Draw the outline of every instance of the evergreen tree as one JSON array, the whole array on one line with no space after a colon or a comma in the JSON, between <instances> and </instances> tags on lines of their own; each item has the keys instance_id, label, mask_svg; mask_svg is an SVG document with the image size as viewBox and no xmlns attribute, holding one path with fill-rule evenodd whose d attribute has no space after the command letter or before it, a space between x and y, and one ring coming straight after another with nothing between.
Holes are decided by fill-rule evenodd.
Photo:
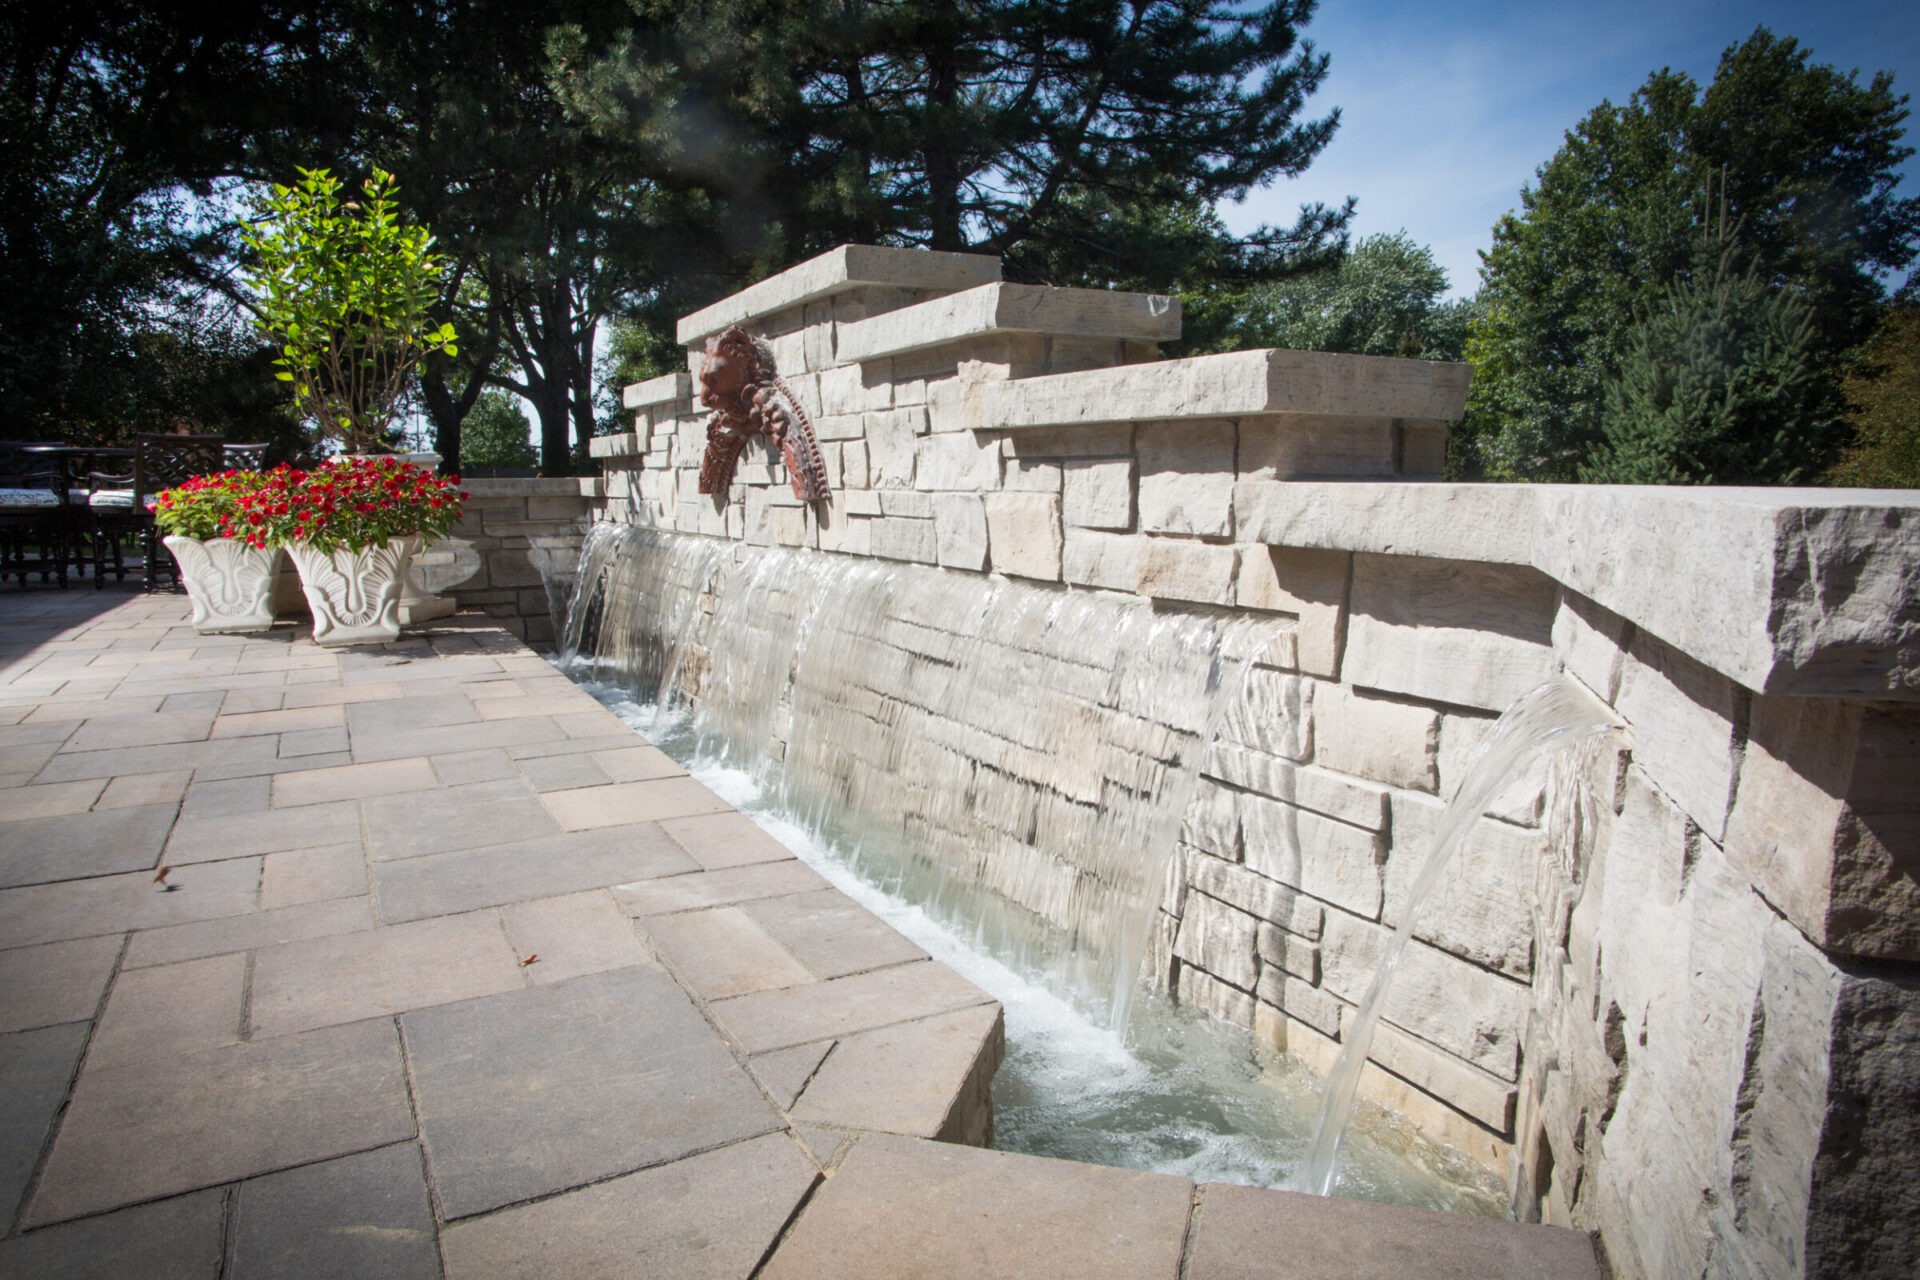
<instances>
[{"instance_id":1,"label":"evergreen tree","mask_svg":"<svg viewBox=\"0 0 1920 1280\"><path fill-rule=\"evenodd\" d=\"M1656 72L1623 108L1603 103L1576 127L1522 198L1522 212L1500 219L1484 264L1480 306L1466 345L1475 373L1466 422L1455 438L1470 464L1492 475L1571 480L1603 440L1601 417L1606 388L1623 366L1638 318L1661 306L1667 290L1715 267L1696 250L1709 226L1738 227L1743 250L1762 282L1796 288L1813 310L1809 347L1822 378L1836 379L1840 361L1872 331L1883 293L1880 277L1913 261L1920 236L1920 199L1896 199L1897 166L1913 152L1900 143L1908 109L1884 72L1863 86L1854 77L1811 62L1807 50L1762 28L1725 53L1705 93L1684 73Z\"/></svg>"},{"instance_id":2,"label":"evergreen tree","mask_svg":"<svg viewBox=\"0 0 1920 1280\"><path fill-rule=\"evenodd\" d=\"M1214 265L1251 280L1274 275L1342 234L1348 209L1306 208L1296 226L1239 239L1159 210L1203 208L1304 168L1332 136L1338 116L1298 121L1328 62L1297 34L1313 10L1312 0L1282 0L1238 10L1207 0L914 0L904 3L841 0L801 6L770 0L735 0L683 12L674 31L630 32L609 56L571 60L562 86L574 108L602 130L656 144L679 180L712 194L716 229L737 252L734 275L709 292L844 242L900 244L1001 255L1010 278L1065 283L1201 284Z\"/></svg>"},{"instance_id":3,"label":"evergreen tree","mask_svg":"<svg viewBox=\"0 0 1920 1280\"><path fill-rule=\"evenodd\" d=\"M1837 384L1821 371L1813 309L1798 289L1774 287L1753 268L1735 272L1730 248L1712 275L1672 286L1659 306L1648 310L1630 332L1619 375L1607 386L1600 418L1604 445L1578 471L1583 482L1640 484L1789 484L1809 482L1829 463L1846 434Z\"/></svg>"},{"instance_id":4,"label":"evergreen tree","mask_svg":"<svg viewBox=\"0 0 1920 1280\"><path fill-rule=\"evenodd\" d=\"M481 392L464 420L462 434L463 468L524 470L535 467L537 458L530 441L530 424L520 408L518 398L495 387Z\"/></svg>"},{"instance_id":5,"label":"evergreen tree","mask_svg":"<svg viewBox=\"0 0 1920 1280\"><path fill-rule=\"evenodd\" d=\"M1863 351L1863 358L1843 385L1856 433L1855 442L1828 477L1830 483L1846 486L1920 488L1920 298L1913 297L1914 283L1908 284L1908 296L1888 310L1881 329Z\"/></svg>"}]
</instances>

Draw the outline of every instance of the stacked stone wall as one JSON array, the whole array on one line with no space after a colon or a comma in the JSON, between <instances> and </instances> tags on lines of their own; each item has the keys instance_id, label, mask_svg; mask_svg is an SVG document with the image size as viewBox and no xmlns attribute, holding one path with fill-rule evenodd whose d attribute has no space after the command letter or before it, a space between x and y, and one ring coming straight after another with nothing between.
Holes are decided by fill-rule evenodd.
<instances>
[{"instance_id":1,"label":"stacked stone wall","mask_svg":"<svg viewBox=\"0 0 1920 1280\"><path fill-rule=\"evenodd\" d=\"M817 426L835 497L816 505L793 499L775 455L750 450L729 495L696 493L705 426L692 401L698 367L627 391L637 430L595 445L606 471L597 519L1147 599L1165 613L1230 610L1273 618L1290 635L1253 669L1260 714L1231 717L1209 752L1155 933L1154 975L1179 996L1324 1068L1343 1043L1443 807L1498 714L1530 688L1565 673L1612 707L1629 726L1628 742L1583 769L1517 779L1476 827L1402 966L1362 1090L1507 1175L1520 1214L1597 1230L1621 1276L1889 1274L1887 1259L1915 1256L1916 1195L1893 1174L1911 1133L1920 1079L1920 502L1884 494L1560 490L1438 484L1447 427L1465 398L1464 368L1276 351L1152 363L1174 309L1162 298L1023 291L964 276L987 268L874 250L819 259L682 322L690 352L721 324L742 321L770 336L782 372ZM1006 727L958 724L936 745L997 771ZM1063 797L1014 795L1016 818Z\"/></svg>"},{"instance_id":2,"label":"stacked stone wall","mask_svg":"<svg viewBox=\"0 0 1920 1280\"><path fill-rule=\"evenodd\" d=\"M590 521L590 493L599 487L598 479L474 479L462 482L470 499L450 536L431 545L416 561L418 578L427 589L453 599L461 608L481 611L532 645L546 645L554 642L553 601L564 601L573 577L583 536Z\"/></svg>"}]
</instances>

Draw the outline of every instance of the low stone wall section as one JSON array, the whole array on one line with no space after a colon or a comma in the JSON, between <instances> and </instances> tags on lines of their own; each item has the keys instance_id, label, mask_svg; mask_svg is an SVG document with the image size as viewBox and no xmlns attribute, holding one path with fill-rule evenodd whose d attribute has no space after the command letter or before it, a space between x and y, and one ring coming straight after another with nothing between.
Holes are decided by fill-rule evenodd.
<instances>
[{"instance_id":1,"label":"low stone wall section","mask_svg":"<svg viewBox=\"0 0 1920 1280\"><path fill-rule=\"evenodd\" d=\"M426 589L451 598L462 608L482 612L531 645L551 645L555 638L555 617L569 595L582 539L590 519L590 496L599 486L597 479L561 478L472 479L462 481L469 500L451 535L429 547L416 561L416 575Z\"/></svg>"},{"instance_id":2,"label":"low stone wall section","mask_svg":"<svg viewBox=\"0 0 1920 1280\"><path fill-rule=\"evenodd\" d=\"M763 545L783 545L1145 597L1163 610L1253 610L1293 624L1291 652L1267 654L1251 675L1280 714L1230 724L1208 756L1156 937L1155 974L1181 997L1324 1067L1342 1044L1448 795L1501 710L1557 673L1578 680L1629 723L1628 744L1572 771L1517 780L1477 827L1401 969L1363 1089L1507 1174L1519 1215L1597 1230L1617 1275L1904 1275L1920 1244L1907 1160L1920 1144L1920 499L1887 493L1463 486L1434 483L1467 380L1460 366L1262 351L1148 364L1168 300L1118 294L1078 308L1071 290L1037 303L931 254L841 249L682 322L689 350L726 322L763 330L820 436L834 499L810 506L793 498L775 456L749 450L728 496L694 491L705 435L688 373L627 389L637 430L595 443L606 472L593 517Z\"/></svg>"}]
</instances>

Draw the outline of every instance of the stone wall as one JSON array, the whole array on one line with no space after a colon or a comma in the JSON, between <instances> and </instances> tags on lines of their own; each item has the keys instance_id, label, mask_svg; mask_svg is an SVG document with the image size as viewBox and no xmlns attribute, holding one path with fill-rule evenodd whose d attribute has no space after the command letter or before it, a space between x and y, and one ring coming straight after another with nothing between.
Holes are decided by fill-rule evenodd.
<instances>
[{"instance_id":1,"label":"stone wall","mask_svg":"<svg viewBox=\"0 0 1920 1280\"><path fill-rule=\"evenodd\" d=\"M416 576L427 589L451 598L462 608L478 610L499 621L501 626L535 646L553 643L553 598L564 603L571 584L589 515L590 495L600 487L597 479L471 479L462 481L470 500L451 536L432 545L416 561Z\"/></svg>"},{"instance_id":2,"label":"stone wall","mask_svg":"<svg viewBox=\"0 0 1920 1280\"><path fill-rule=\"evenodd\" d=\"M636 432L595 442L606 471L595 518L1152 599L1160 611L1249 610L1292 625L1292 644L1255 671L1276 714L1234 727L1211 751L1162 912L1154 972L1182 998L1324 1067L1341 1046L1447 797L1501 709L1558 672L1580 681L1631 725L1628 745L1583 771L1519 779L1477 825L1439 907L1417 927L1362 1089L1507 1175L1519 1214L1596 1230L1620 1276L1901 1275L1920 1250L1919 1204L1900 1160L1920 1147L1920 569L1920 498L1879 492L1610 489L1439 484L1446 430L1465 399L1464 367L1270 350L1156 363L1153 345L1178 333L1169 299L999 284L994 260L847 246L683 320L689 350L729 322L762 332L818 430L835 496L821 505L794 500L776 456L753 444L724 500L696 493L705 429L686 373L627 389Z\"/></svg>"}]
</instances>

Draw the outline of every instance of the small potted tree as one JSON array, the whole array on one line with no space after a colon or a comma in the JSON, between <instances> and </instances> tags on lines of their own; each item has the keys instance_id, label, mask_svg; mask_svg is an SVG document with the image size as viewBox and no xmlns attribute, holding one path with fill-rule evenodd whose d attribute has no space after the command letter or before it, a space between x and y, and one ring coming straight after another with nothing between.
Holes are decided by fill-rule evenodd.
<instances>
[{"instance_id":1,"label":"small potted tree","mask_svg":"<svg viewBox=\"0 0 1920 1280\"><path fill-rule=\"evenodd\" d=\"M355 199L346 199L343 184L323 169L301 171L297 185L275 187L257 205L241 236L256 256L247 278L256 297L258 324L280 345L275 376L292 384L297 410L314 423L323 439L340 446L346 462L388 451L402 404L422 359L430 353L458 354L453 326L431 320L444 266L425 227L403 223L397 212L392 175L375 168ZM407 588L408 561L422 542L403 533L389 550L359 545L360 533L332 537L317 523L308 535L286 543L316 614L316 639L324 631L313 583L392 573ZM385 588L369 581L350 586L355 599L377 599Z\"/></svg>"}]
</instances>

